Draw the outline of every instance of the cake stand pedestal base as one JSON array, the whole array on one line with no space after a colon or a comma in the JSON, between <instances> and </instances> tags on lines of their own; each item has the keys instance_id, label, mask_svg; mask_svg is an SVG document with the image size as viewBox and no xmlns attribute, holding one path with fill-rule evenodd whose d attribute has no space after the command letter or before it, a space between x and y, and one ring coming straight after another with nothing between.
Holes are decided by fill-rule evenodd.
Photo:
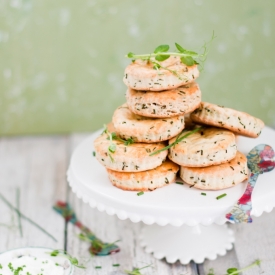
<instances>
[{"instance_id":1,"label":"cake stand pedestal base","mask_svg":"<svg viewBox=\"0 0 275 275\"><path fill-rule=\"evenodd\" d=\"M228 225L218 225L214 224L209 226L204 226L200 225L194 226L189 226L185 225L178 227L176 227L169 225L164 226L152 225L144 227L141 236L141 244L147 253L153 253L155 258L160 259L166 258L167 263L173 263L178 260L183 264L187 264L192 260L196 263L202 263L207 258L211 260L215 260L219 254L221 256L226 254L226 250L232 249L234 241L233 231L226 226Z\"/></svg>"}]
</instances>

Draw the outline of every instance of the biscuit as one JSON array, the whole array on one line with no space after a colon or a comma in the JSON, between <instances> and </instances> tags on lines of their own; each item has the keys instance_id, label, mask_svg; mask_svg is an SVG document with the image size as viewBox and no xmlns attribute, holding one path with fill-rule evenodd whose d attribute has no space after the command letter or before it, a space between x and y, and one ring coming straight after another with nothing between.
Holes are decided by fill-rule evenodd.
<instances>
[{"instance_id":1,"label":"biscuit","mask_svg":"<svg viewBox=\"0 0 275 275\"><path fill-rule=\"evenodd\" d=\"M107 168L117 171L132 172L143 171L152 169L157 167L161 165L165 160L168 153L168 150L161 151L160 153L150 156L150 154L165 147L165 144L161 143L148 144L146 143L134 143L129 145L125 145L122 141L118 140L114 140L110 141L108 134L104 133L94 141L94 146L97 160L103 165ZM115 152L111 153L108 149L111 143L115 144Z\"/></svg>"},{"instance_id":2,"label":"biscuit","mask_svg":"<svg viewBox=\"0 0 275 275\"><path fill-rule=\"evenodd\" d=\"M124 190L135 191L152 191L157 188L162 187L174 182L176 179L176 175L179 169L178 165L168 160L160 166L154 169L146 171L133 173L125 172L120 172L114 171L107 169L108 174L109 178L113 185L119 188Z\"/></svg>"},{"instance_id":3,"label":"biscuit","mask_svg":"<svg viewBox=\"0 0 275 275\"><path fill-rule=\"evenodd\" d=\"M193 111L200 106L201 98L201 92L199 87L197 83L193 83L183 86L170 90L160 92L144 91L139 91L128 88L126 95L127 103L130 110L134 113L142 116L162 118L175 116L182 115L189 113Z\"/></svg>"},{"instance_id":4,"label":"biscuit","mask_svg":"<svg viewBox=\"0 0 275 275\"><path fill-rule=\"evenodd\" d=\"M161 66L167 68L167 69L160 68L156 70L153 63L146 60L136 60L126 67L123 80L126 86L136 90L157 91L172 89L193 82L199 75L199 71L197 65L189 66L186 65L181 62L180 57L175 56L171 56L166 60L161 62L157 61Z\"/></svg>"},{"instance_id":5,"label":"biscuit","mask_svg":"<svg viewBox=\"0 0 275 275\"><path fill-rule=\"evenodd\" d=\"M112 121L116 130L117 134L124 139L132 138L136 142L141 142L150 143L164 141L169 139L179 134L184 128L184 116L179 116L168 118L163 119L159 118L150 118L142 116L137 115L130 111L127 105L128 104L124 104L115 111L113 116Z\"/></svg>"},{"instance_id":6,"label":"biscuit","mask_svg":"<svg viewBox=\"0 0 275 275\"><path fill-rule=\"evenodd\" d=\"M202 130L197 132L190 135L174 146L169 149L169 158L174 162L182 166L193 167L204 167L224 163L229 161L236 156L237 150L235 135L230 131L218 128L210 127L212 128L202 128ZM169 144L175 142L176 137L170 140L169 139ZM180 135L183 136L184 134Z\"/></svg>"},{"instance_id":7,"label":"biscuit","mask_svg":"<svg viewBox=\"0 0 275 275\"><path fill-rule=\"evenodd\" d=\"M246 157L242 153L238 152L235 158L227 163L222 164L208 167L196 168L186 167L180 166L180 176L182 180L193 187L200 189L211 190L218 190L223 189L234 186L239 183L242 182L248 178L248 174L247 161Z\"/></svg>"},{"instance_id":8,"label":"biscuit","mask_svg":"<svg viewBox=\"0 0 275 275\"><path fill-rule=\"evenodd\" d=\"M249 137L255 138L259 136L264 125L263 121L250 115L249 114L232 109L205 102L202 102L199 108L194 111L191 115L191 119L195 122L219 127L228 129L240 135L243 135Z\"/></svg>"}]
</instances>

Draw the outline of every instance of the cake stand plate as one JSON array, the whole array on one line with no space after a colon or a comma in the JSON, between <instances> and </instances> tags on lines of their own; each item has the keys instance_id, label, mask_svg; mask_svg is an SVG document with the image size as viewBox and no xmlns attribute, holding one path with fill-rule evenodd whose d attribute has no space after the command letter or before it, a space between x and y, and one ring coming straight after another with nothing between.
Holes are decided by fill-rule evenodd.
<instances>
[{"instance_id":1,"label":"cake stand plate","mask_svg":"<svg viewBox=\"0 0 275 275\"><path fill-rule=\"evenodd\" d=\"M142 233L142 244L147 252L153 252L156 258L166 258L169 263L178 260L185 264L192 260L200 264L205 258L214 259L219 255L223 255L231 248L234 241L233 232L224 225L227 220L225 216L244 192L246 187L246 182L225 190L215 191L204 191L207 196L201 196L201 191L186 185L171 184L151 192L146 192L141 196L137 196L137 192L129 191L124 191L115 187L110 183L106 170L93 155L94 148L93 143L95 139L103 130L94 133L80 144L73 153L67 175L70 186L79 198L101 211L105 211L110 215L116 214L121 221L128 218L133 222L142 221L146 224L152 226L145 227ZM253 209L251 215L260 216L264 211L270 212L275 205L275 170L259 176L252 198ZM275 148L275 131L266 127L259 138L253 139L239 136L237 140L238 150L246 155L254 146L263 143L267 144ZM228 194L218 201L216 197L224 193Z\"/></svg>"}]
</instances>

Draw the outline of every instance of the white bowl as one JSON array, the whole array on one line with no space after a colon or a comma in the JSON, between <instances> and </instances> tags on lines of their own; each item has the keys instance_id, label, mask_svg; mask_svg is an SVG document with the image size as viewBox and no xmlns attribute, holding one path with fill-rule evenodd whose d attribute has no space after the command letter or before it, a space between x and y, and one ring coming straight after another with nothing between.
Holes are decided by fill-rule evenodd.
<instances>
[{"instance_id":1,"label":"white bowl","mask_svg":"<svg viewBox=\"0 0 275 275\"><path fill-rule=\"evenodd\" d=\"M26 247L24 248L20 248L7 251L0 254L0 262L7 262L12 260L21 256L32 256L38 258L42 258L51 260L58 264L62 266L66 266L64 271L65 271L64 275L73 275L74 271L74 267L69 260L64 257L56 255L58 256L54 257L49 254L55 249L44 248L38 247Z\"/></svg>"}]
</instances>

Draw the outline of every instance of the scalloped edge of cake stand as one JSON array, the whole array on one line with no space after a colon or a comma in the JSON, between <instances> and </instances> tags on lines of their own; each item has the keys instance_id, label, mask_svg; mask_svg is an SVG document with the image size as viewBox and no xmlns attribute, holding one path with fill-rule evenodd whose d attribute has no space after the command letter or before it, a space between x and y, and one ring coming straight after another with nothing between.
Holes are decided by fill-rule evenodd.
<instances>
[{"instance_id":1,"label":"scalloped edge of cake stand","mask_svg":"<svg viewBox=\"0 0 275 275\"><path fill-rule=\"evenodd\" d=\"M67 172L67 180L71 188L73 193L75 193L78 198L82 199L84 203L88 203L91 208L97 208L101 212L105 212L109 215L116 215L120 220L124 220L129 219L133 222L136 223L141 221L147 225L156 224L162 226L170 225L179 227L183 225L194 226L200 225L207 226L213 224L222 225L228 222L234 224L234 222L228 220L224 217L220 217L216 219L187 219L184 220L180 219L174 219L170 220L166 218L162 217L156 218L147 214L146 216L135 213L128 212L123 209L117 209L111 206L98 201L95 197L92 198L88 196L86 190L81 190L81 184L73 174L72 170L69 168ZM264 212L268 213L272 211L275 206L275 199L272 204L262 204L262 208L252 209L252 216L258 217L262 215Z\"/></svg>"},{"instance_id":2,"label":"scalloped edge of cake stand","mask_svg":"<svg viewBox=\"0 0 275 275\"><path fill-rule=\"evenodd\" d=\"M96 199L96 197L91 198L87 193L88 189L84 190L81 184L73 173L73 171L69 168L67 172L67 180L71 188L73 193L75 193L78 198L82 199L84 203L88 203L91 208L97 208L101 212L105 212L109 215L116 215L120 220L124 220L129 219L135 223L142 221L144 224L149 225L156 224L160 226L173 225L171 226L179 227L184 225L191 226L195 226L199 225L208 226L214 223L215 224L221 225L229 221L225 217L221 217L216 219L213 218L209 219L184 219L186 220L180 219L168 219L164 217L159 217L157 218L153 216L149 215L142 215L125 211L125 209L117 209L110 205L105 204Z\"/></svg>"}]
</instances>

